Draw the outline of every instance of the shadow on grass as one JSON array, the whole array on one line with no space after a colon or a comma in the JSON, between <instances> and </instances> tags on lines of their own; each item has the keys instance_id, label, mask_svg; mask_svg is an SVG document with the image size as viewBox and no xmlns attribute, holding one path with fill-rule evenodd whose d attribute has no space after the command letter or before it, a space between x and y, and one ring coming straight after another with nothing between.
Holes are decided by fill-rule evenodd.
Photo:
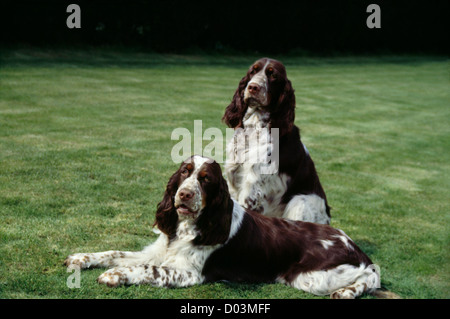
<instances>
[{"instance_id":1,"label":"shadow on grass","mask_svg":"<svg viewBox=\"0 0 450 319\"><path fill-rule=\"evenodd\" d=\"M374 255L377 251L378 249L375 243L372 242L367 240L355 240L356 245L370 258L370 256Z\"/></svg>"}]
</instances>

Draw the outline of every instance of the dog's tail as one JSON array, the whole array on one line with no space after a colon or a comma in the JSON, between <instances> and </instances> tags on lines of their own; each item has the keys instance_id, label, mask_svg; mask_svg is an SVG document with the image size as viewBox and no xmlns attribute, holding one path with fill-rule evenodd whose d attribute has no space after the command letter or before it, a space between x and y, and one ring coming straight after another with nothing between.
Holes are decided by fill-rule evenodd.
<instances>
[{"instance_id":1,"label":"dog's tail","mask_svg":"<svg viewBox=\"0 0 450 319\"><path fill-rule=\"evenodd\" d=\"M375 291L371 292L372 295L379 299L402 299L402 297L388 290L382 289L376 289Z\"/></svg>"}]
</instances>

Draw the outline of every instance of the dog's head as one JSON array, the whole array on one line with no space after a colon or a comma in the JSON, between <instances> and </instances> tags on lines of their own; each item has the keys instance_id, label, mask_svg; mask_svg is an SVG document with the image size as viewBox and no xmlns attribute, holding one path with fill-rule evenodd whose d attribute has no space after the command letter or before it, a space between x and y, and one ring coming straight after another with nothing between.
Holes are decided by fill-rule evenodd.
<instances>
[{"instance_id":1,"label":"dog's head","mask_svg":"<svg viewBox=\"0 0 450 319\"><path fill-rule=\"evenodd\" d=\"M268 58L262 58L253 63L245 75L241 80L230 104L226 109L225 113L222 119L229 127L235 128L243 126L243 118L249 107L258 109L262 112L270 112L270 127L280 129L280 137L291 130L295 117L295 95L290 81L287 77L285 66L280 62L276 60Z\"/></svg>"},{"instance_id":2,"label":"dog's head","mask_svg":"<svg viewBox=\"0 0 450 319\"><path fill-rule=\"evenodd\" d=\"M156 223L161 231L172 237L176 235L176 230L179 222L187 219L192 220L195 224L201 235L196 239L196 243L211 244L223 243L228 237L229 229L231 221L231 214L233 207L233 202L229 194L227 184L222 175L220 165L211 159L199 156L192 156L183 162L178 169L169 180L163 199L158 205L156 216Z\"/></svg>"}]
</instances>

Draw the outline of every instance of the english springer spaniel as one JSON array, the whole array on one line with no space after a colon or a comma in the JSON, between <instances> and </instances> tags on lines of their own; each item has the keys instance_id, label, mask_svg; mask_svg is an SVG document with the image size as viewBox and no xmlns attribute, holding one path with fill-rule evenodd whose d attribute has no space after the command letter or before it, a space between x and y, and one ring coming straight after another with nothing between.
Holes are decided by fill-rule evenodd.
<instances>
[{"instance_id":1,"label":"english springer spaniel","mask_svg":"<svg viewBox=\"0 0 450 319\"><path fill-rule=\"evenodd\" d=\"M325 225L270 217L245 209L230 197L220 166L212 160L197 155L185 161L169 181L162 201L158 204L155 222L161 233L156 241L139 252L108 251L97 253L82 253L71 255L64 261L67 266L84 268L97 267L113 267L99 276L98 282L110 286L148 284L160 287L183 287L222 280L236 282L279 282L318 295L330 294L332 298L354 298L364 293L373 293L380 284L379 271L372 262L343 231Z\"/></svg>"},{"instance_id":2,"label":"english springer spaniel","mask_svg":"<svg viewBox=\"0 0 450 319\"><path fill-rule=\"evenodd\" d=\"M240 82L231 103L226 109L223 120L228 126L235 129L234 136L227 146L227 161L225 167L230 193L242 206L261 213L265 215L325 224L329 224L331 216L325 193L319 180L314 163L308 151L301 141L299 128L294 125L295 111L295 95L290 81L287 77L285 67L281 62L267 58L263 58L254 63ZM271 162L279 169L268 173L262 173L262 166ZM274 138L269 132L275 128L278 129L278 138ZM278 161L271 156L275 151L278 155Z\"/></svg>"}]
</instances>

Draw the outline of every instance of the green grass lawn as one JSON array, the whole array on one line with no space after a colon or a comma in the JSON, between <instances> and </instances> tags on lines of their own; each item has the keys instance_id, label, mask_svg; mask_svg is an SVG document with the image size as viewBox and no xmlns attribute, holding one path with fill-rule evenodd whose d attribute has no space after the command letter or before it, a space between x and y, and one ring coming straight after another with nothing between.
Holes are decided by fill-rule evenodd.
<instances>
[{"instance_id":1,"label":"green grass lawn","mask_svg":"<svg viewBox=\"0 0 450 319\"><path fill-rule=\"evenodd\" d=\"M69 289L66 283L70 275L61 262L71 253L111 250L139 250L157 237L152 231L156 206L161 199L168 179L179 166L171 161L171 149L178 141L171 141L171 132L178 127L193 128L194 120L203 120L203 128L218 127L225 133L221 117L246 69L258 56L197 56L163 55L108 50L56 51L23 49L14 51L2 51L0 57L0 298L320 298L279 284L242 284L216 283L180 289L163 289L144 286L109 288L97 284L96 279L104 270L98 269L81 271L81 288ZM450 130L449 61L440 57L404 56L316 58L277 57L285 62L297 99L296 123L302 130L302 138L312 155L332 208L332 225L345 231L381 268L382 286L406 298L450 298L449 244Z\"/></svg>"}]
</instances>

